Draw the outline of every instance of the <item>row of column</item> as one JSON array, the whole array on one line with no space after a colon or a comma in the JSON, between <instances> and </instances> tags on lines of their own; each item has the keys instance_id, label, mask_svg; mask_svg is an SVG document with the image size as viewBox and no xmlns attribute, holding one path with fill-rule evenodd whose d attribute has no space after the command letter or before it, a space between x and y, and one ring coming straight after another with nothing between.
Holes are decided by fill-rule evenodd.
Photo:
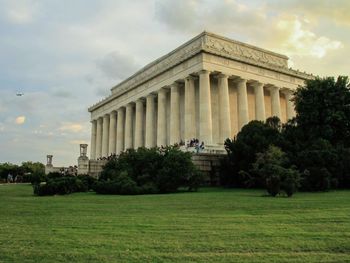
<instances>
[{"instance_id":1,"label":"row of column","mask_svg":"<svg viewBox=\"0 0 350 263\"><path fill-rule=\"evenodd\" d=\"M92 122L91 147L91 158L94 159L123 151L130 148L136 148L144 146L148 148L167 144L167 89L163 88L157 92L158 101L157 122L155 118L155 95L151 94L146 97L146 114L144 114L144 99L140 98L134 103L130 103ZM210 77L210 72L203 70L198 73L199 77L199 140L203 141L207 144L211 144L213 140ZM230 107L228 82L229 76L225 74L218 74L218 91L219 137L222 142L227 138L231 137L231 126ZM195 88L194 77L190 76L185 79L184 120L184 137L185 141L189 140L196 137L195 100ZM272 115L281 118L280 101L280 88L270 85L270 86L257 82L253 82L255 97L255 115L257 120L264 121L266 118L265 111L264 88L269 88L271 99L271 109ZM169 140L170 144L180 143L180 92L178 83L173 83L170 87L170 115ZM247 80L243 79L236 79L237 93L238 119L238 129L240 130L249 120L247 86ZM294 107L291 101L291 92L286 91L285 95L287 103L287 119L294 117ZM133 141L133 119L135 117L135 137ZM143 123L145 123L145 136L143 136Z\"/></svg>"}]
</instances>

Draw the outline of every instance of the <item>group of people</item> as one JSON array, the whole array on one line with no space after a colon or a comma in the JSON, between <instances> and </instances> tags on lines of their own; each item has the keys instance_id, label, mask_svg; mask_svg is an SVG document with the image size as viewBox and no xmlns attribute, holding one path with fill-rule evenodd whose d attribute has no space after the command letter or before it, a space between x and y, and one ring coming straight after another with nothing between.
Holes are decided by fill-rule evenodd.
<instances>
[{"instance_id":1,"label":"group of people","mask_svg":"<svg viewBox=\"0 0 350 263\"><path fill-rule=\"evenodd\" d=\"M114 159L116 159L117 155L114 153L112 154L108 155L110 156L104 157L100 157L96 159L98 160L103 160L108 161Z\"/></svg>"},{"instance_id":2,"label":"group of people","mask_svg":"<svg viewBox=\"0 0 350 263\"><path fill-rule=\"evenodd\" d=\"M192 139L188 141L187 140L186 147L188 148L193 147L195 148L197 153L202 150L204 150L205 146L203 141L202 140L201 144L197 138L194 138Z\"/></svg>"},{"instance_id":3,"label":"group of people","mask_svg":"<svg viewBox=\"0 0 350 263\"><path fill-rule=\"evenodd\" d=\"M22 182L23 178L21 175L19 175L15 176L10 173L9 173L7 177L7 183L13 183Z\"/></svg>"},{"instance_id":4,"label":"group of people","mask_svg":"<svg viewBox=\"0 0 350 263\"><path fill-rule=\"evenodd\" d=\"M174 146L177 147L186 146L186 149L191 148L195 148L195 149L197 153L205 149L205 145L203 141L200 144L200 141L198 139L194 138L185 143L182 139L179 143L175 143ZM101 157L97 158L97 160L101 160L108 161L114 159L116 159L118 156L114 153L106 157ZM168 148L162 145L159 148L160 152L166 152L164 151Z\"/></svg>"}]
</instances>

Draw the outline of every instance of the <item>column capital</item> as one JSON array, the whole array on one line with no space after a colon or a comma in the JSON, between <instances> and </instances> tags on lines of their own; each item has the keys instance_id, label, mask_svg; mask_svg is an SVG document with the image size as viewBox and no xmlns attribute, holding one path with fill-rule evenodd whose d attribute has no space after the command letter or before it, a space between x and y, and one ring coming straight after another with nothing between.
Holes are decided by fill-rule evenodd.
<instances>
[{"instance_id":1,"label":"column capital","mask_svg":"<svg viewBox=\"0 0 350 263\"><path fill-rule=\"evenodd\" d=\"M116 116L117 115L117 111L115 110L112 111L112 113L111 111L109 115L112 116Z\"/></svg>"},{"instance_id":2,"label":"column capital","mask_svg":"<svg viewBox=\"0 0 350 263\"><path fill-rule=\"evenodd\" d=\"M149 93L151 94L146 95L146 99L149 98L155 98L156 96L157 95L153 93Z\"/></svg>"},{"instance_id":3,"label":"column capital","mask_svg":"<svg viewBox=\"0 0 350 263\"><path fill-rule=\"evenodd\" d=\"M142 105L145 100L145 98L143 97L141 97L135 100L135 104L140 103L142 103Z\"/></svg>"},{"instance_id":4,"label":"column capital","mask_svg":"<svg viewBox=\"0 0 350 263\"><path fill-rule=\"evenodd\" d=\"M242 78L238 77L240 78L237 78L233 80L235 83L239 83L246 84L247 83L247 79Z\"/></svg>"},{"instance_id":5,"label":"column capital","mask_svg":"<svg viewBox=\"0 0 350 263\"><path fill-rule=\"evenodd\" d=\"M228 79L229 77L229 75L224 73L219 73L217 76L217 78L221 78L219 79L224 78Z\"/></svg>"},{"instance_id":6,"label":"column capital","mask_svg":"<svg viewBox=\"0 0 350 263\"><path fill-rule=\"evenodd\" d=\"M279 91L280 89L280 87L273 85L269 85L265 88L270 91Z\"/></svg>"},{"instance_id":7,"label":"column capital","mask_svg":"<svg viewBox=\"0 0 350 263\"><path fill-rule=\"evenodd\" d=\"M283 93L285 95L292 95L294 91L290 89L286 88L282 88L280 89L281 93Z\"/></svg>"},{"instance_id":8,"label":"column capital","mask_svg":"<svg viewBox=\"0 0 350 263\"><path fill-rule=\"evenodd\" d=\"M126 107L121 107L117 109L118 114L120 112L124 112L125 108Z\"/></svg>"},{"instance_id":9,"label":"column capital","mask_svg":"<svg viewBox=\"0 0 350 263\"><path fill-rule=\"evenodd\" d=\"M211 71L203 69L204 70L200 70L198 73L199 75L206 74L210 74L211 72Z\"/></svg>"},{"instance_id":10,"label":"column capital","mask_svg":"<svg viewBox=\"0 0 350 263\"><path fill-rule=\"evenodd\" d=\"M194 76L190 75L186 77L183 79L186 81L192 80L195 80L197 78Z\"/></svg>"},{"instance_id":11,"label":"column capital","mask_svg":"<svg viewBox=\"0 0 350 263\"><path fill-rule=\"evenodd\" d=\"M157 94L162 93L166 93L167 92L167 88L165 87L160 88L158 91L156 91Z\"/></svg>"},{"instance_id":12,"label":"column capital","mask_svg":"<svg viewBox=\"0 0 350 263\"><path fill-rule=\"evenodd\" d=\"M125 108L129 108L134 106L135 105L135 101L134 101L127 103L125 106Z\"/></svg>"},{"instance_id":13,"label":"column capital","mask_svg":"<svg viewBox=\"0 0 350 263\"><path fill-rule=\"evenodd\" d=\"M258 81L253 81L255 82L250 83L251 86L255 88L256 87L264 87L265 85L266 84Z\"/></svg>"},{"instance_id":14,"label":"column capital","mask_svg":"<svg viewBox=\"0 0 350 263\"><path fill-rule=\"evenodd\" d=\"M173 82L173 83L169 85L170 89L178 88L179 87L179 83L175 82Z\"/></svg>"}]
</instances>

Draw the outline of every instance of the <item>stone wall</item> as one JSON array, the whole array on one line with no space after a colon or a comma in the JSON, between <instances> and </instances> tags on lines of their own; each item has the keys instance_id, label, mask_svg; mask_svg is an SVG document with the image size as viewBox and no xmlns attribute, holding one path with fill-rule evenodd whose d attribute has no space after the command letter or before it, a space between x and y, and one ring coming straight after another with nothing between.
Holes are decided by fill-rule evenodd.
<instances>
[{"instance_id":1,"label":"stone wall","mask_svg":"<svg viewBox=\"0 0 350 263\"><path fill-rule=\"evenodd\" d=\"M220 160L226 156L222 154L202 153L195 153L197 154L193 154L192 159L193 162L204 175L205 177L205 184L214 186L219 184L219 174Z\"/></svg>"},{"instance_id":2,"label":"stone wall","mask_svg":"<svg viewBox=\"0 0 350 263\"><path fill-rule=\"evenodd\" d=\"M97 178L101 172L103 167L107 162L106 160L89 160L89 175Z\"/></svg>"},{"instance_id":3,"label":"stone wall","mask_svg":"<svg viewBox=\"0 0 350 263\"><path fill-rule=\"evenodd\" d=\"M219 173L220 159L224 158L225 155L221 154L215 154L206 152L208 153L193 153L192 158L193 162L204 175L205 179L205 185L218 185L219 181ZM97 178L101 172L103 167L107 161L105 160L89 160L89 175Z\"/></svg>"}]
</instances>

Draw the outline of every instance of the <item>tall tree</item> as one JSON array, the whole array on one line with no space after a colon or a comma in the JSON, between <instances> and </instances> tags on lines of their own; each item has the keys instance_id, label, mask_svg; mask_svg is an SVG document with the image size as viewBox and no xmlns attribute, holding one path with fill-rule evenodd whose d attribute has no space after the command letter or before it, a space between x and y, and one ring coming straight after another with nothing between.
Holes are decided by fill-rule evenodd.
<instances>
[{"instance_id":1,"label":"tall tree","mask_svg":"<svg viewBox=\"0 0 350 263\"><path fill-rule=\"evenodd\" d=\"M350 96L349 81L347 77L339 76L336 81L333 77L321 78L317 78L313 80L308 80L305 87L301 87L294 93L294 98L297 115L296 119L299 127L301 128L306 136L305 140L312 140L316 138L324 139L329 141L333 144L341 144L346 146L350 146Z\"/></svg>"}]
</instances>

